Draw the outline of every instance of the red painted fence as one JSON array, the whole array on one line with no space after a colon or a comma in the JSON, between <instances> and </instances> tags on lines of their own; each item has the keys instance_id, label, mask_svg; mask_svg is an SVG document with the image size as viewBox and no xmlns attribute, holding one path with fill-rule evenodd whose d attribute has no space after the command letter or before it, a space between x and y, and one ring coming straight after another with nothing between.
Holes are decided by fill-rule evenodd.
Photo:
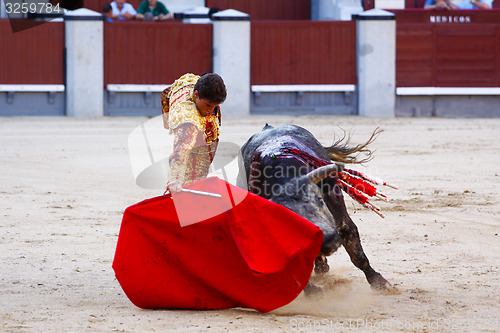
<instances>
[{"instance_id":1,"label":"red painted fence","mask_svg":"<svg viewBox=\"0 0 500 333\"><path fill-rule=\"evenodd\" d=\"M457 11L395 10L397 26L396 77L398 87L421 86L452 87L500 87L500 11ZM355 21L251 21L251 81L253 85L310 84L356 84ZM212 47L212 24L201 24L126 22L104 23L104 48L105 84L167 84L186 72L202 73L211 71ZM46 23L24 31L12 33L9 21L4 19L0 21L0 84L64 84L64 22Z\"/></svg>"},{"instance_id":2,"label":"red painted fence","mask_svg":"<svg viewBox=\"0 0 500 333\"><path fill-rule=\"evenodd\" d=\"M11 26L8 19L0 19L0 84L64 84L64 23L60 22L42 24L37 26L20 32L12 33Z\"/></svg>"},{"instance_id":3,"label":"red painted fence","mask_svg":"<svg viewBox=\"0 0 500 333\"><path fill-rule=\"evenodd\" d=\"M206 24L158 23L136 22L112 22L104 24L104 60L105 84L168 84L186 72L201 74L205 72L211 72L212 54L212 25Z\"/></svg>"},{"instance_id":4,"label":"red painted fence","mask_svg":"<svg viewBox=\"0 0 500 333\"><path fill-rule=\"evenodd\" d=\"M355 43L356 33L355 21L282 21L262 22L251 21L251 82L255 85L318 84L356 84L356 47Z\"/></svg>"},{"instance_id":5,"label":"red painted fence","mask_svg":"<svg viewBox=\"0 0 500 333\"><path fill-rule=\"evenodd\" d=\"M440 87L500 87L500 11L407 11L395 11L397 24L396 59L397 87L423 87L427 86Z\"/></svg>"}]
</instances>

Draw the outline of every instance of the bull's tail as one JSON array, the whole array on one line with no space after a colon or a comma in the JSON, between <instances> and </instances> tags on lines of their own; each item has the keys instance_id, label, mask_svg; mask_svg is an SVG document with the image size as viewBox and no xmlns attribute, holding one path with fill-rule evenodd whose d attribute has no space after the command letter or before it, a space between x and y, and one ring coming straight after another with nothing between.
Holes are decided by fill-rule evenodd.
<instances>
[{"instance_id":1,"label":"bull's tail","mask_svg":"<svg viewBox=\"0 0 500 333\"><path fill-rule=\"evenodd\" d=\"M373 132L371 136L365 143L354 146L349 145L351 139L351 135L343 131L343 137L335 141L333 145L325 148L329 156L332 161L347 163L354 163L358 164L365 163L369 161L373 158L373 151L368 148L368 147L378 136L383 130L382 130L377 127Z\"/></svg>"}]
</instances>

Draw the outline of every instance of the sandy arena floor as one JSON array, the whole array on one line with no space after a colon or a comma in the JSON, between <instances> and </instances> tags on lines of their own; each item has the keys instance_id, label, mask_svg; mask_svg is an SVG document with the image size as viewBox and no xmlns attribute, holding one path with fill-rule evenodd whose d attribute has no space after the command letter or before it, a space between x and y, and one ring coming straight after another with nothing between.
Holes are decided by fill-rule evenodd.
<instances>
[{"instance_id":1,"label":"sandy arena floor","mask_svg":"<svg viewBox=\"0 0 500 333\"><path fill-rule=\"evenodd\" d=\"M384 189L393 202L380 204L387 217L383 219L346 199L351 216L358 226L366 253L375 269L382 273L396 288L388 294L379 294L371 290L362 273L351 264L343 247L329 258L332 269L325 285L325 294L317 300L306 299L302 294L289 305L266 314L246 309L207 311L161 310L149 311L136 308L124 294L111 267L123 212L126 207L144 199L162 194L162 189L145 189L136 185L129 155L129 136L146 118L73 119L69 118L0 118L0 332L226 332L231 331L260 332L389 331L500 332L500 235L500 119L379 119L329 116L307 117L254 116L241 119L224 119L222 141L241 145L267 122L274 125L293 123L306 127L325 145L333 143L333 134L342 134L337 125L353 133L352 143L363 143L377 126L385 130L371 147L376 149L375 158L364 167L354 167L399 185L400 190ZM237 172L235 162L225 168L230 181L234 181Z\"/></svg>"}]
</instances>

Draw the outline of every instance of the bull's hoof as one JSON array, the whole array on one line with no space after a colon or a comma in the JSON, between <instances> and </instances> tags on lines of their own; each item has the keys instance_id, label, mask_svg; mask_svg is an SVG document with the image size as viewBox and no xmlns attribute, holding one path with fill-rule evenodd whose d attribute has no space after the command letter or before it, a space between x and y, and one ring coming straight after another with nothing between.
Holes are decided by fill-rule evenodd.
<instances>
[{"instance_id":1,"label":"bull's hoof","mask_svg":"<svg viewBox=\"0 0 500 333\"><path fill-rule=\"evenodd\" d=\"M319 275L323 275L329 272L330 267L329 266L327 262L327 259L325 258L319 259L319 258L315 260L314 270L315 274Z\"/></svg>"},{"instance_id":2,"label":"bull's hoof","mask_svg":"<svg viewBox=\"0 0 500 333\"><path fill-rule=\"evenodd\" d=\"M372 289L379 291L387 291L391 289L392 287L391 283L386 280L381 274L378 273L372 277L369 282Z\"/></svg>"},{"instance_id":3,"label":"bull's hoof","mask_svg":"<svg viewBox=\"0 0 500 333\"><path fill-rule=\"evenodd\" d=\"M322 288L314 284L309 281L305 288L304 289L304 293L306 297L310 297L317 296L321 295L323 291Z\"/></svg>"}]
</instances>

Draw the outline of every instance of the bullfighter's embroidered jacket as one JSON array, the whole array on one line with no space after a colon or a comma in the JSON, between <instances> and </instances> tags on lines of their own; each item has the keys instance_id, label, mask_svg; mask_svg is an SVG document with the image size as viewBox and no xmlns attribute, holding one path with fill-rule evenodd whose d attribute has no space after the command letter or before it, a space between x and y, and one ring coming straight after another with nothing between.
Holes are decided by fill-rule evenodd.
<instances>
[{"instance_id":1,"label":"bullfighter's embroidered jacket","mask_svg":"<svg viewBox=\"0 0 500 333\"><path fill-rule=\"evenodd\" d=\"M169 163L168 184L175 182L186 184L205 178L208 174L210 165L214 156L219 138L219 129L220 123L218 115L210 115L203 117L197 109L194 98L194 87L200 76L192 74L185 74L174 82L173 84L162 92L161 98L164 127L170 130L174 135L174 150L169 159Z\"/></svg>"}]
</instances>

